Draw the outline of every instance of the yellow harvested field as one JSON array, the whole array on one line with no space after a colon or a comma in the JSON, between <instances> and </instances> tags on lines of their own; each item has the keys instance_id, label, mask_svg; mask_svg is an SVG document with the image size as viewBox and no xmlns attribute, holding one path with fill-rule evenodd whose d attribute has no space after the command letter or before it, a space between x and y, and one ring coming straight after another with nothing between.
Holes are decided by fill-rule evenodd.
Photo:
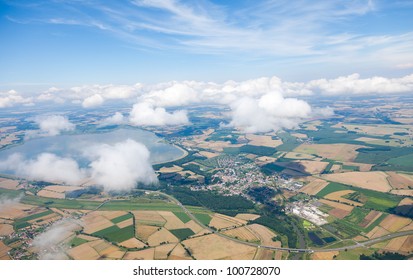
<instances>
[{"instance_id":1,"label":"yellow harvested field","mask_svg":"<svg viewBox=\"0 0 413 280\"><path fill-rule=\"evenodd\" d=\"M201 231L191 237L196 237L201 236L205 234L209 234L213 232L208 229L202 229Z\"/></svg>"},{"instance_id":2,"label":"yellow harvested field","mask_svg":"<svg viewBox=\"0 0 413 280\"><path fill-rule=\"evenodd\" d=\"M0 208L0 218L11 219L21 218L30 215L35 213L29 213L26 211L35 207L33 206L27 205L19 203L11 203L13 204L9 204L5 207Z\"/></svg>"},{"instance_id":3,"label":"yellow harvested field","mask_svg":"<svg viewBox=\"0 0 413 280\"><path fill-rule=\"evenodd\" d=\"M305 134L299 133L292 133L291 136L302 139L305 139L309 137Z\"/></svg>"},{"instance_id":4,"label":"yellow harvested field","mask_svg":"<svg viewBox=\"0 0 413 280\"><path fill-rule=\"evenodd\" d=\"M337 182L366 189L384 192L389 192L392 188L387 180L388 175L384 172L380 171L374 171L370 172L348 172L344 173L328 174L322 175L323 178L330 181Z\"/></svg>"},{"instance_id":5,"label":"yellow harvested field","mask_svg":"<svg viewBox=\"0 0 413 280\"><path fill-rule=\"evenodd\" d=\"M65 198L65 194L63 193L53 191L45 190L40 190L37 194L38 196L50 198L56 198L63 199Z\"/></svg>"},{"instance_id":6,"label":"yellow harvested field","mask_svg":"<svg viewBox=\"0 0 413 280\"><path fill-rule=\"evenodd\" d=\"M242 214L238 214L234 217L245 221L251 221L256 219L260 217L260 215L254 214L240 213Z\"/></svg>"},{"instance_id":7,"label":"yellow harvested field","mask_svg":"<svg viewBox=\"0 0 413 280\"><path fill-rule=\"evenodd\" d=\"M308 154L314 154L318 155L322 157L336 160L341 161L353 161L359 153L355 150L365 146L358 145L346 144L302 144L296 148L293 152Z\"/></svg>"},{"instance_id":8,"label":"yellow harvested field","mask_svg":"<svg viewBox=\"0 0 413 280\"><path fill-rule=\"evenodd\" d=\"M221 232L224 234L238 239L241 240L252 242L255 242L260 240L252 230L251 230L247 227L241 227L237 228L228 230Z\"/></svg>"},{"instance_id":9,"label":"yellow harvested field","mask_svg":"<svg viewBox=\"0 0 413 280\"><path fill-rule=\"evenodd\" d=\"M253 259L256 249L253 247L235 242L219 236L215 234L211 234L203 236L189 239L182 242L186 248L189 248L195 258L201 260L228 259L233 259L237 260L242 258L247 259Z\"/></svg>"},{"instance_id":10,"label":"yellow harvested field","mask_svg":"<svg viewBox=\"0 0 413 280\"><path fill-rule=\"evenodd\" d=\"M408 133L412 126L402 125L357 125L359 124L355 125L339 123L333 126L334 127L341 128L341 127L345 128L350 131L351 131L373 135L378 135L382 136L387 135L392 135L396 132L406 132Z\"/></svg>"},{"instance_id":11,"label":"yellow harvested field","mask_svg":"<svg viewBox=\"0 0 413 280\"><path fill-rule=\"evenodd\" d=\"M151 235L148 239L148 244L151 246L155 246L159 245L164 242L175 243L179 242L178 238L166 229L164 228L162 228L158 231L157 231Z\"/></svg>"},{"instance_id":12,"label":"yellow harvested field","mask_svg":"<svg viewBox=\"0 0 413 280\"><path fill-rule=\"evenodd\" d=\"M155 248L151 248L147 249L138 251L131 251L126 253L123 258L125 260L153 260L154 258Z\"/></svg>"},{"instance_id":13,"label":"yellow harvested field","mask_svg":"<svg viewBox=\"0 0 413 280\"><path fill-rule=\"evenodd\" d=\"M169 211L158 211L159 214L167 221L164 226L167 229L176 229L185 228L185 225L176 215Z\"/></svg>"},{"instance_id":14,"label":"yellow harvested field","mask_svg":"<svg viewBox=\"0 0 413 280\"><path fill-rule=\"evenodd\" d=\"M413 250L413 235L409 235L407 239L403 244L400 249L401 252L408 253L410 254Z\"/></svg>"},{"instance_id":15,"label":"yellow harvested field","mask_svg":"<svg viewBox=\"0 0 413 280\"><path fill-rule=\"evenodd\" d=\"M342 190L344 191L339 191L331 193L325 196L326 199L332 200L336 200L340 202L350 204L356 206L361 206L364 204L357 202L344 198L342 197L344 196L351 193L354 193L354 191L350 190Z\"/></svg>"},{"instance_id":16,"label":"yellow harvested field","mask_svg":"<svg viewBox=\"0 0 413 280\"><path fill-rule=\"evenodd\" d=\"M402 176L399 174L395 172L387 172L388 176L389 174L388 180L391 185L393 188L394 189L407 189L410 187L408 186L413 186L413 180L412 180L406 176Z\"/></svg>"},{"instance_id":17,"label":"yellow harvested field","mask_svg":"<svg viewBox=\"0 0 413 280\"><path fill-rule=\"evenodd\" d=\"M207 157L208 159L211 158L215 157L220 155L220 153L216 153L205 151L200 151L199 154L201 154L203 156Z\"/></svg>"},{"instance_id":18,"label":"yellow harvested field","mask_svg":"<svg viewBox=\"0 0 413 280\"><path fill-rule=\"evenodd\" d=\"M126 215L129 212L123 211L95 211L95 213L96 213L110 220L111 220L118 217Z\"/></svg>"},{"instance_id":19,"label":"yellow harvested field","mask_svg":"<svg viewBox=\"0 0 413 280\"><path fill-rule=\"evenodd\" d=\"M177 245L177 243L174 243L170 244L166 244L159 246L155 247L154 259L157 260L166 260L168 257L168 253L170 253Z\"/></svg>"},{"instance_id":20,"label":"yellow harvested field","mask_svg":"<svg viewBox=\"0 0 413 280\"><path fill-rule=\"evenodd\" d=\"M84 189L84 187L74 186L56 185L52 185L44 188L44 190L47 190L56 192L65 193L63 192L73 191L77 190Z\"/></svg>"},{"instance_id":21,"label":"yellow harvested field","mask_svg":"<svg viewBox=\"0 0 413 280\"><path fill-rule=\"evenodd\" d=\"M411 189L407 190L394 190L390 191L390 193L403 196L413 196L413 190Z\"/></svg>"},{"instance_id":22,"label":"yellow harvested field","mask_svg":"<svg viewBox=\"0 0 413 280\"><path fill-rule=\"evenodd\" d=\"M274 162L278 159L277 158L265 156L260 156L262 157L257 157L256 160L257 161L259 162L257 163L261 165Z\"/></svg>"},{"instance_id":23,"label":"yellow harvested field","mask_svg":"<svg viewBox=\"0 0 413 280\"><path fill-rule=\"evenodd\" d=\"M407 240L409 236L401 236L403 237L399 237L392 239L388 243L384 248L384 249L394 251L399 251L400 249Z\"/></svg>"},{"instance_id":24,"label":"yellow harvested field","mask_svg":"<svg viewBox=\"0 0 413 280\"><path fill-rule=\"evenodd\" d=\"M166 220L156 211L132 211L133 215L135 216L136 222L137 223L143 223L149 225L158 225L163 226L166 222Z\"/></svg>"},{"instance_id":25,"label":"yellow harvested field","mask_svg":"<svg viewBox=\"0 0 413 280\"><path fill-rule=\"evenodd\" d=\"M258 248L254 257L254 260L272 260L274 255L274 251L268 249Z\"/></svg>"},{"instance_id":26,"label":"yellow harvested field","mask_svg":"<svg viewBox=\"0 0 413 280\"><path fill-rule=\"evenodd\" d=\"M116 224L119 228L123 228L133 225L133 220L132 218L118 223Z\"/></svg>"},{"instance_id":27,"label":"yellow harvested field","mask_svg":"<svg viewBox=\"0 0 413 280\"><path fill-rule=\"evenodd\" d=\"M127 240L120 243L119 244L119 245L127 248L142 248L147 245L135 238L132 238Z\"/></svg>"},{"instance_id":28,"label":"yellow harvested field","mask_svg":"<svg viewBox=\"0 0 413 280\"><path fill-rule=\"evenodd\" d=\"M97 251L90 246L90 243L92 243L92 242L88 242L75 247L68 250L66 252L70 257L76 260L96 260L100 258L100 256Z\"/></svg>"},{"instance_id":29,"label":"yellow harvested field","mask_svg":"<svg viewBox=\"0 0 413 280\"><path fill-rule=\"evenodd\" d=\"M111 221L107 219L107 218L100 215L96 212L92 212L82 217L82 219L85 233L90 234L106 228L114 225Z\"/></svg>"},{"instance_id":30,"label":"yellow harvested field","mask_svg":"<svg viewBox=\"0 0 413 280\"><path fill-rule=\"evenodd\" d=\"M318 174L322 173L329 163L327 162L315 161L305 160L301 160L297 162L303 167L305 172L311 174Z\"/></svg>"},{"instance_id":31,"label":"yellow harvested field","mask_svg":"<svg viewBox=\"0 0 413 280\"><path fill-rule=\"evenodd\" d=\"M362 172L366 172L370 171L373 166L373 164L358 163L352 162L343 162L344 165L352 166L356 166L359 167L359 171Z\"/></svg>"},{"instance_id":32,"label":"yellow harvested field","mask_svg":"<svg viewBox=\"0 0 413 280\"><path fill-rule=\"evenodd\" d=\"M194 221L192 220L190 221L186 223L185 222L185 227L191 229L194 233L198 233L198 232L202 231L203 228Z\"/></svg>"},{"instance_id":33,"label":"yellow harvested field","mask_svg":"<svg viewBox=\"0 0 413 280\"><path fill-rule=\"evenodd\" d=\"M238 226L246 224L246 221L227 216L220 214L214 214L209 224L210 227L213 227L217 229L222 229L231 227L236 226Z\"/></svg>"},{"instance_id":34,"label":"yellow harvested field","mask_svg":"<svg viewBox=\"0 0 413 280\"><path fill-rule=\"evenodd\" d=\"M339 171L340 170L342 166L337 164L333 164L331 168L330 167L330 171L334 173L335 172Z\"/></svg>"},{"instance_id":35,"label":"yellow harvested field","mask_svg":"<svg viewBox=\"0 0 413 280\"><path fill-rule=\"evenodd\" d=\"M409 198L405 198L401 200L398 206L411 205L413 205L413 199Z\"/></svg>"},{"instance_id":36,"label":"yellow harvested field","mask_svg":"<svg viewBox=\"0 0 413 280\"><path fill-rule=\"evenodd\" d=\"M100 239L97 237L92 236L88 235L80 234L78 235L77 236L77 237L88 241L94 241Z\"/></svg>"},{"instance_id":37,"label":"yellow harvested field","mask_svg":"<svg viewBox=\"0 0 413 280\"><path fill-rule=\"evenodd\" d=\"M0 224L0 236L7 236L13 233L14 232L13 227L12 225L8 224Z\"/></svg>"},{"instance_id":38,"label":"yellow harvested field","mask_svg":"<svg viewBox=\"0 0 413 280\"><path fill-rule=\"evenodd\" d=\"M369 239L373 239L376 238L389 234L390 232L386 230L379 226L377 226L374 228L368 233L366 235Z\"/></svg>"},{"instance_id":39,"label":"yellow harvested field","mask_svg":"<svg viewBox=\"0 0 413 280\"><path fill-rule=\"evenodd\" d=\"M173 167L162 167L159 171L159 172L164 173L172 173L182 171L183 169L182 167L175 165L171 166Z\"/></svg>"},{"instance_id":40,"label":"yellow harvested field","mask_svg":"<svg viewBox=\"0 0 413 280\"><path fill-rule=\"evenodd\" d=\"M190 260L192 259L188 254L181 244L178 243L172 251L169 257L167 258L170 260Z\"/></svg>"},{"instance_id":41,"label":"yellow harvested field","mask_svg":"<svg viewBox=\"0 0 413 280\"><path fill-rule=\"evenodd\" d=\"M300 189L300 193L301 192L311 195L314 195L321 191L321 190L329 184L327 181L320 179L319 180L318 178L313 181L309 183Z\"/></svg>"},{"instance_id":42,"label":"yellow harvested field","mask_svg":"<svg viewBox=\"0 0 413 280\"><path fill-rule=\"evenodd\" d=\"M272 238L276 236L276 234L263 225L256 224L252 224L247 226L247 228L251 230L261 241L261 244L270 246L279 247L281 246L281 242L277 241L273 241Z\"/></svg>"},{"instance_id":43,"label":"yellow harvested field","mask_svg":"<svg viewBox=\"0 0 413 280\"><path fill-rule=\"evenodd\" d=\"M105 254L105 259L114 260L118 260L122 259L126 252L121 250L117 250L107 254Z\"/></svg>"},{"instance_id":44,"label":"yellow harvested field","mask_svg":"<svg viewBox=\"0 0 413 280\"><path fill-rule=\"evenodd\" d=\"M151 226L140 224L136 224L136 235L142 240L147 241L149 237L159 229L160 228L155 226Z\"/></svg>"},{"instance_id":45,"label":"yellow harvested field","mask_svg":"<svg viewBox=\"0 0 413 280\"><path fill-rule=\"evenodd\" d=\"M19 181L18 180L14 180L10 179L0 178L0 188L14 190L18 189L19 183Z\"/></svg>"},{"instance_id":46,"label":"yellow harvested field","mask_svg":"<svg viewBox=\"0 0 413 280\"><path fill-rule=\"evenodd\" d=\"M277 139L278 140L273 140L271 136L264 135L246 134L246 138L250 141L248 144L256 146L276 147L282 144L284 143L281 140Z\"/></svg>"},{"instance_id":47,"label":"yellow harvested field","mask_svg":"<svg viewBox=\"0 0 413 280\"><path fill-rule=\"evenodd\" d=\"M3 241L0 241L0 259L7 259L8 255L7 253L11 250L11 248L4 244Z\"/></svg>"},{"instance_id":48,"label":"yellow harvested field","mask_svg":"<svg viewBox=\"0 0 413 280\"><path fill-rule=\"evenodd\" d=\"M316 252L312 254L312 259L315 260L333 260L334 256L338 256L339 252L340 251L332 251L328 252Z\"/></svg>"},{"instance_id":49,"label":"yellow harvested field","mask_svg":"<svg viewBox=\"0 0 413 280\"><path fill-rule=\"evenodd\" d=\"M380 226L390 232L396 232L408 225L413 221L411 219L398 216L391 214L390 213L380 224Z\"/></svg>"},{"instance_id":50,"label":"yellow harvested field","mask_svg":"<svg viewBox=\"0 0 413 280\"><path fill-rule=\"evenodd\" d=\"M302 153L290 152L289 152L284 155L284 158L293 159L314 159L315 157L315 156L308 154Z\"/></svg>"},{"instance_id":51,"label":"yellow harvested field","mask_svg":"<svg viewBox=\"0 0 413 280\"><path fill-rule=\"evenodd\" d=\"M306 130L318 131L318 130L317 126L321 125L321 121L313 121L299 125L302 127Z\"/></svg>"},{"instance_id":52,"label":"yellow harvested field","mask_svg":"<svg viewBox=\"0 0 413 280\"><path fill-rule=\"evenodd\" d=\"M325 204L334 208L341 209L345 211L351 212L353 210L354 206L344 204L332 201L331 201L324 199L320 199L319 201L324 204Z\"/></svg>"}]
</instances>

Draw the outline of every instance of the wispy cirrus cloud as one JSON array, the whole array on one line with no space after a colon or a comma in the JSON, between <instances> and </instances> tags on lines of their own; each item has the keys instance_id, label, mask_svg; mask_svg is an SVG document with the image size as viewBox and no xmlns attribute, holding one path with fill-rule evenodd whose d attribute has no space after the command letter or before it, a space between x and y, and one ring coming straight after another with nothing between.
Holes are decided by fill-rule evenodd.
<instances>
[{"instance_id":1,"label":"wispy cirrus cloud","mask_svg":"<svg viewBox=\"0 0 413 280\"><path fill-rule=\"evenodd\" d=\"M374 53L388 48L402 50L404 54L412 53L413 41L409 33L373 33L343 29L349 22L380 10L381 6L372 0L338 1L273 1L241 2L237 4L218 4L207 1L199 2L171 0L135 0L121 3L95 2L64 2L64 6L59 6L65 12L57 11L57 5L43 5L49 9L56 9L57 15L50 18L36 18L46 23L53 24L82 25L108 32L130 43L142 47L168 49L210 54L247 53L253 57L269 56L274 57L316 57L322 60L329 56L335 57L362 56L365 52ZM12 18L17 22L24 19Z\"/></svg>"}]
</instances>

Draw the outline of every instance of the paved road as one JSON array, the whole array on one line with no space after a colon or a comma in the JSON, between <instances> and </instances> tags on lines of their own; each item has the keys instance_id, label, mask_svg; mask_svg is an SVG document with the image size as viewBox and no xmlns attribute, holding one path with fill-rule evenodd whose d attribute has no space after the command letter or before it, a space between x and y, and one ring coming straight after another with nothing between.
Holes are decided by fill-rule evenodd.
<instances>
[{"instance_id":1,"label":"paved road","mask_svg":"<svg viewBox=\"0 0 413 280\"><path fill-rule=\"evenodd\" d=\"M200 222L190 211L175 198L167 194L158 191L154 191L146 190L148 192L155 193L162 196L166 197L176 204L181 207L186 214L198 224L202 227L222 237L235 242L246 245L258 248L262 248L272 250L277 250L293 252L302 253L325 252L338 251L342 251L362 247L366 247L370 245L398 237L409 235L413 235L413 230L398 232L390 234L363 242L358 242L357 244L351 245L346 246L338 248L330 248L326 249L318 248L298 248L278 247L262 245L258 245L258 244L240 240L226 235L218 231L214 230Z\"/></svg>"}]
</instances>

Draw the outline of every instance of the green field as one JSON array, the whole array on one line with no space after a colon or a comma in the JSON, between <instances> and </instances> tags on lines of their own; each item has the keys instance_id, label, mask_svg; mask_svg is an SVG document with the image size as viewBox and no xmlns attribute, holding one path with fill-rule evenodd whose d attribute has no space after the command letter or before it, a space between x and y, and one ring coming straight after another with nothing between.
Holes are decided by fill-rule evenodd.
<instances>
[{"instance_id":1,"label":"green field","mask_svg":"<svg viewBox=\"0 0 413 280\"><path fill-rule=\"evenodd\" d=\"M179 212L175 211L174 213L173 211L174 215L175 215L184 223L186 223L190 221L191 219L187 214L183 212Z\"/></svg>"},{"instance_id":2,"label":"green field","mask_svg":"<svg viewBox=\"0 0 413 280\"><path fill-rule=\"evenodd\" d=\"M116 224L117 223L121 223L119 222L125 221L134 217L133 216L131 213L128 213L122 216L117 217L111 220L112 222Z\"/></svg>"},{"instance_id":3,"label":"green field","mask_svg":"<svg viewBox=\"0 0 413 280\"><path fill-rule=\"evenodd\" d=\"M23 218L15 220L17 221L15 222L24 222L40 218L51 214L54 213L54 212L50 210L46 210L46 211L39 213L27 216Z\"/></svg>"},{"instance_id":4,"label":"green field","mask_svg":"<svg viewBox=\"0 0 413 280\"><path fill-rule=\"evenodd\" d=\"M184 228L180 229L173 229L169 230L170 232L176 236L179 240L183 240L195 234L191 229L187 228Z\"/></svg>"},{"instance_id":5,"label":"green field","mask_svg":"<svg viewBox=\"0 0 413 280\"><path fill-rule=\"evenodd\" d=\"M350 214L351 215L346 216L344 219L354 224L360 224L370 211L371 210L364 209L359 207L355 207Z\"/></svg>"},{"instance_id":6,"label":"green field","mask_svg":"<svg viewBox=\"0 0 413 280\"><path fill-rule=\"evenodd\" d=\"M387 193L380 192L358 188L338 183L332 182L334 183L329 183L326 187L316 194L316 196L321 198L331 193L338 191L347 190L352 190L356 192L343 197L350 199L355 201L364 203L363 207L369 209L381 211L390 211L392 208L397 206L403 197L398 196ZM362 201L356 198L358 197L362 197Z\"/></svg>"},{"instance_id":7,"label":"green field","mask_svg":"<svg viewBox=\"0 0 413 280\"><path fill-rule=\"evenodd\" d=\"M399 157L393 158L387 161L388 163L393 165L402 167L406 167L410 169L413 169L413 154L407 154L409 155L404 155Z\"/></svg>"},{"instance_id":8,"label":"green field","mask_svg":"<svg viewBox=\"0 0 413 280\"><path fill-rule=\"evenodd\" d=\"M86 240L78 237L74 237L70 242L71 243L69 243L71 247L75 247L85 243L90 242Z\"/></svg>"},{"instance_id":9,"label":"green field","mask_svg":"<svg viewBox=\"0 0 413 280\"><path fill-rule=\"evenodd\" d=\"M319 197L324 197L329 194L332 193L339 191L346 190L348 190L350 187L346 185L338 183L332 182L330 183L315 195Z\"/></svg>"},{"instance_id":10,"label":"green field","mask_svg":"<svg viewBox=\"0 0 413 280\"><path fill-rule=\"evenodd\" d=\"M123 228L119 228L119 227L115 225L113 226L112 226L96 232L91 235L94 235L103 238L111 242L121 243L122 242L129 239L133 238L135 233L135 230L133 225Z\"/></svg>"},{"instance_id":11,"label":"green field","mask_svg":"<svg viewBox=\"0 0 413 280\"><path fill-rule=\"evenodd\" d=\"M212 217L210 215L201 213L194 213L194 215L199 221L205 225L209 225L209 224L212 219Z\"/></svg>"}]
</instances>

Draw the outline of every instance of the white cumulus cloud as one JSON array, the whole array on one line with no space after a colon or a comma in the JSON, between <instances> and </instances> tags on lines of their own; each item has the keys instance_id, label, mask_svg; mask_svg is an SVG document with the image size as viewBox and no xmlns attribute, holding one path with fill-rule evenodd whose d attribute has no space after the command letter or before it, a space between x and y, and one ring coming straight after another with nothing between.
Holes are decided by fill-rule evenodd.
<instances>
[{"instance_id":1,"label":"white cumulus cloud","mask_svg":"<svg viewBox=\"0 0 413 280\"><path fill-rule=\"evenodd\" d=\"M130 190L136 186L136 183L141 182L145 184L157 183L157 178L150 162L150 151L142 144L128 138L126 141L120 142L113 145L102 144L90 148L86 153L86 154L92 161L89 166L92 179L98 184L103 186L106 191L125 191Z\"/></svg>"},{"instance_id":2,"label":"white cumulus cloud","mask_svg":"<svg viewBox=\"0 0 413 280\"><path fill-rule=\"evenodd\" d=\"M85 108L96 107L102 105L104 101L103 97L99 94L95 94L93 95L88 97L83 100L82 105Z\"/></svg>"},{"instance_id":3,"label":"white cumulus cloud","mask_svg":"<svg viewBox=\"0 0 413 280\"><path fill-rule=\"evenodd\" d=\"M18 92L14 90L10 90L6 92L0 92L0 108L10 107L19 104L32 105L32 98L30 97L24 97L17 93Z\"/></svg>"},{"instance_id":4,"label":"white cumulus cloud","mask_svg":"<svg viewBox=\"0 0 413 280\"><path fill-rule=\"evenodd\" d=\"M134 105L130 113L129 120L132 125L162 126L171 125L182 125L189 124L189 122L186 111L180 110L169 113L164 108L160 107L156 107L152 104L148 102L142 102Z\"/></svg>"},{"instance_id":5,"label":"white cumulus cloud","mask_svg":"<svg viewBox=\"0 0 413 280\"><path fill-rule=\"evenodd\" d=\"M115 114L102 120L100 123L100 126L117 125L119 125L125 123L125 118L123 114L119 112L116 112Z\"/></svg>"},{"instance_id":6,"label":"white cumulus cloud","mask_svg":"<svg viewBox=\"0 0 413 280\"><path fill-rule=\"evenodd\" d=\"M28 134L28 136L37 135L35 134L42 136L54 136L58 135L63 131L72 131L74 130L76 126L72 123L69 120L66 116L56 115L50 115L46 116L39 116L34 118L35 123L39 126L39 131L35 131Z\"/></svg>"},{"instance_id":7,"label":"white cumulus cloud","mask_svg":"<svg viewBox=\"0 0 413 280\"><path fill-rule=\"evenodd\" d=\"M295 98L284 98L280 93L272 92L258 98L244 97L239 100L232 103L231 106L231 121L229 125L240 129L248 133L275 131L284 128L291 129L297 127L299 122L310 116L312 112L310 105L306 102Z\"/></svg>"}]
</instances>

